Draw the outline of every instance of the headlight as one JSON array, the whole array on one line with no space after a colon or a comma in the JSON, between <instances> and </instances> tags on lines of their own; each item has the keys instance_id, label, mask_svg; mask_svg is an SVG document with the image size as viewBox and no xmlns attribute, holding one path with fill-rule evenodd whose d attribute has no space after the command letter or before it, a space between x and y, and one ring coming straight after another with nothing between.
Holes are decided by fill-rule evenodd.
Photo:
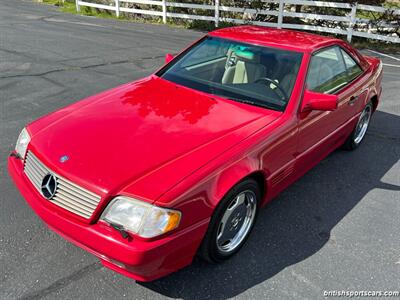
<instances>
[{"instance_id":1,"label":"headlight","mask_svg":"<svg viewBox=\"0 0 400 300\"><path fill-rule=\"evenodd\" d=\"M112 200L104 212L101 218L105 221L112 224L121 226L125 230L146 238L154 237L175 229L179 225L181 214L179 211L158 207L138 200L122 196L118 196Z\"/></svg>"},{"instance_id":2,"label":"headlight","mask_svg":"<svg viewBox=\"0 0 400 300\"><path fill-rule=\"evenodd\" d=\"M16 145L15 150L19 156L24 160L27 148L27 147L30 141L30 136L25 127L21 132L18 138Z\"/></svg>"}]
</instances>

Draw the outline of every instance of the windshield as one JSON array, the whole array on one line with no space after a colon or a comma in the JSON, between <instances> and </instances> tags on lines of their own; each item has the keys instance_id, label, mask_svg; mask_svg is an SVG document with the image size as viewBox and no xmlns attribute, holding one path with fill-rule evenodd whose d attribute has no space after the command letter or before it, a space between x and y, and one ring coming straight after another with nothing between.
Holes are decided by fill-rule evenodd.
<instances>
[{"instance_id":1,"label":"windshield","mask_svg":"<svg viewBox=\"0 0 400 300\"><path fill-rule=\"evenodd\" d=\"M284 110L288 102L296 80L302 57L302 53L242 43L226 39L211 37L206 37L183 53L171 64L159 71L156 75L180 85L236 101L247 103L280 111Z\"/></svg>"}]
</instances>

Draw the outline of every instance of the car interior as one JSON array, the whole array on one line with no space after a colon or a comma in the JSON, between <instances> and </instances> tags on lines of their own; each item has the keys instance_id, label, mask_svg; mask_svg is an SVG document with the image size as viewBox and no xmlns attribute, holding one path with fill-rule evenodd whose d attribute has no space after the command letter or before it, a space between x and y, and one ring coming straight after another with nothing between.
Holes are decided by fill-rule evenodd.
<instances>
[{"instance_id":1,"label":"car interior","mask_svg":"<svg viewBox=\"0 0 400 300\"><path fill-rule=\"evenodd\" d=\"M225 85L243 85L255 83L261 79L267 77L277 82L285 91L289 95L294 84L299 64L296 60L291 59L290 55L279 55L278 60L274 53L262 53L262 51L257 51L234 49L229 49L225 56L210 60L186 67L183 71L189 75Z\"/></svg>"},{"instance_id":2,"label":"car interior","mask_svg":"<svg viewBox=\"0 0 400 300\"><path fill-rule=\"evenodd\" d=\"M193 88L198 88L201 84L206 92L215 92L217 90L222 90L234 98L232 95L238 95L260 101L270 101L275 105L283 107L287 104L296 80L297 74L301 61L301 53L286 51L279 49L248 45L244 45L229 41L216 44L211 42L202 44L192 50L189 54L185 56L175 65L169 70L165 74L173 73L174 81L187 85ZM175 79L180 76L179 80Z\"/></svg>"}]
</instances>

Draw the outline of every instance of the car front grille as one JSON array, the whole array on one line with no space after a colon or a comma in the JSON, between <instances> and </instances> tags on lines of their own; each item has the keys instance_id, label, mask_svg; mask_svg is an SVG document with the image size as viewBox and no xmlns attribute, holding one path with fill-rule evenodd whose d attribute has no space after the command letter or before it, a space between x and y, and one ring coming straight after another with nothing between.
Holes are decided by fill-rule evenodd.
<instances>
[{"instance_id":1,"label":"car front grille","mask_svg":"<svg viewBox=\"0 0 400 300\"><path fill-rule=\"evenodd\" d=\"M24 170L25 173L37 190L41 193L42 179L48 174L53 174L56 178L57 185L54 196L49 201L62 208L87 219L91 217L101 198L100 196L81 187L55 173L48 168L30 151L28 151L25 161Z\"/></svg>"}]
</instances>

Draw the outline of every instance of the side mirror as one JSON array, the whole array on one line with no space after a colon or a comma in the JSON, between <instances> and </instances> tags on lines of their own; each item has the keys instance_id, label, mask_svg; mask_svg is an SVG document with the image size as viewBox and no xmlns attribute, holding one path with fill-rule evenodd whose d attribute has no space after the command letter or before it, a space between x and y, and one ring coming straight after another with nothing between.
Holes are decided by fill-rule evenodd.
<instances>
[{"instance_id":1,"label":"side mirror","mask_svg":"<svg viewBox=\"0 0 400 300\"><path fill-rule=\"evenodd\" d=\"M313 110L327 111L331 111L336 109L338 105L338 97L337 95L333 95L321 93L313 92L306 89L304 93L302 103L301 112L307 112Z\"/></svg>"},{"instance_id":2,"label":"side mirror","mask_svg":"<svg viewBox=\"0 0 400 300\"><path fill-rule=\"evenodd\" d=\"M173 60L174 57L175 56L169 53L168 52L165 56L165 63L168 63Z\"/></svg>"}]
</instances>

